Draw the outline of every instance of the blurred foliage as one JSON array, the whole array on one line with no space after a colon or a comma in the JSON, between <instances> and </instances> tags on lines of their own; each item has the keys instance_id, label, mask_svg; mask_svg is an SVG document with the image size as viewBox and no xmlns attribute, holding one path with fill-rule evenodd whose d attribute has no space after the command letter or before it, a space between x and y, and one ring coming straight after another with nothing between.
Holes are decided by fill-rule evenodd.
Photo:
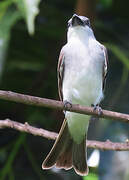
<instances>
[{"instance_id":1,"label":"blurred foliage","mask_svg":"<svg viewBox=\"0 0 129 180\"><path fill-rule=\"evenodd\" d=\"M85 176L81 179L86 180L98 180L98 176L95 174L91 173L90 172L88 176Z\"/></svg>"},{"instance_id":2,"label":"blurred foliage","mask_svg":"<svg viewBox=\"0 0 129 180\"><path fill-rule=\"evenodd\" d=\"M20 12L25 19L26 21L28 30L30 34L34 34L34 23L35 17L38 13L39 12L38 7L40 0L24 0L18 1L20 0L14 0L19 9Z\"/></svg>"},{"instance_id":3,"label":"blurred foliage","mask_svg":"<svg viewBox=\"0 0 129 180\"><path fill-rule=\"evenodd\" d=\"M112 0L100 0L100 2L104 9L105 8L110 8L112 5Z\"/></svg>"},{"instance_id":4,"label":"blurred foliage","mask_svg":"<svg viewBox=\"0 0 129 180\"><path fill-rule=\"evenodd\" d=\"M0 88L4 90L10 90L22 93L49 98L58 99L56 70L58 57L61 47L66 43L66 27L67 21L72 15L74 13L77 1L71 0L72 1L58 0L49 1L31 0L4 0L0 2L0 81ZM128 10L129 4L127 0L123 1L119 0L97 0L95 6L96 16L94 22L94 29L96 38L108 48L109 60L109 69L105 94L105 98L102 104L105 109L108 109L128 113L129 108L129 50L129 31L128 33L129 24L128 20L129 16ZM105 170L105 164L109 164L104 158L109 156L107 155L102 155L103 161L101 168L101 173L98 173L98 169L90 168L90 174L86 177L80 177L75 174L73 170L67 171L61 171L57 172L53 170L47 171L43 171L41 168L41 163L52 146L53 142L49 140L38 137L33 137L32 135L22 134L16 131L9 129L0 130L0 165L1 169L0 174L0 179L3 180L7 179L12 180L18 179L20 180L57 179L63 179L67 180L72 179L77 180L81 179L86 180L107 180L103 178L106 173L110 174L110 171ZM0 104L0 119L10 118L10 119L24 123L27 122L37 127L42 127L54 131L58 131L61 125L63 118L63 114L54 110L35 107L30 107L26 105L3 101L1 99ZM105 140L108 139L122 141L121 137L128 137L128 125L124 125L119 123L113 123L110 121L103 121L95 126L90 128L89 139ZM120 139L115 139L115 137L120 135ZM111 161L109 166L113 169ZM112 180L109 176L108 179Z\"/></svg>"},{"instance_id":5,"label":"blurred foliage","mask_svg":"<svg viewBox=\"0 0 129 180\"><path fill-rule=\"evenodd\" d=\"M13 12L11 8L8 8L9 3L8 2L10 1L5 2L0 4L1 6L0 11L1 9L0 14L0 77L1 79L3 68L4 62L6 55L7 50L10 37L10 32L11 28L20 17L20 15L18 11Z\"/></svg>"}]
</instances>

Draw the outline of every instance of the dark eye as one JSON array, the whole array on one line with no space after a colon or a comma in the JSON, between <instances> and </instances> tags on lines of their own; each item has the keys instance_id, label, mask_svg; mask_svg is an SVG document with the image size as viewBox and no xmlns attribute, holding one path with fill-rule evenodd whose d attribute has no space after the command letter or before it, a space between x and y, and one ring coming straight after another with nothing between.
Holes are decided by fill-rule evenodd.
<instances>
[{"instance_id":1,"label":"dark eye","mask_svg":"<svg viewBox=\"0 0 129 180\"><path fill-rule=\"evenodd\" d=\"M90 27L90 20L86 20L85 22L85 26L86 25Z\"/></svg>"}]
</instances>

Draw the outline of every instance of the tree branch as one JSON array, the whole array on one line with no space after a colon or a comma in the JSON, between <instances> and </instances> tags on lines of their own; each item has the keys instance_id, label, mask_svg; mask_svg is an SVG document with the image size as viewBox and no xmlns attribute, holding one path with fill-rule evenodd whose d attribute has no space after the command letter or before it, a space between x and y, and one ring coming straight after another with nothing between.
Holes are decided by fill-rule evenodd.
<instances>
[{"instance_id":1,"label":"tree branch","mask_svg":"<svg viewBox=\"0 0 129 180\"><path fill-rule=\"evenodd\" d=\"M64 110L64 109L68 111L95 116L102 118L110 119L129 123L129 115L115 112L104 110L102 111L102 115L98 115L98 113L94 111L93 112L93 108L79 105L72 105L72 107L67 106L69 107L64 108L64 106L63 102L54 100L36 97L22 94L12 92L8 91L4 91L0 90L0 99L16 102L25 104L39 106L57 109L58 110ZM5 120L0 120L0 128L6 128L6 127L15 129L19 131L29 133L37 136L41 136L50 139L56 139L57 135L57 133L51 132L40 128L36 128L31 126L27 123L24 124L7 119ZM114 143L108 140L109 141L103 142L95 141L91 141L87 140L87 147L92 148L104 150L109 150L128 151L129 149L129 142L121 143Z\"/></svg>"},{"instance_id":2,"label":"tree branch","mask_svg":"<svg viewBox=\"0 0 129 180\"><path fill-rule=\"evenodd\" d=\"M54 132L52 132L39 128L34 127L29 125L27 122L24 124L7 119L5 120L0 120L0 126L1 130L3 128L12 128L17 130L21 132L25 132L36 136L40 136L46 138L54 140L56 139L58 134ZM129 149L129 142L121 143L114 143L108 140L104 142L94 141L93 140L91 141L87 140L87 147L90 148L103 150L107 150L124 151L128 151Z\"/></svg>"},{"instance_id":3,"label":"tree branch","mask_svg":"<svg viewBox=\"0 0 129 180\"><path fill-rule=\"evenodd\" d=\"M120 113L111 111L103 110L101 115L98 115L98 113L94 111L92 107L88 107L75 104L77 105L74 105L73 103L72 107L67 106L65 109L64 106L63 102L49 99L37 97L16 93L9 91L4 91L0 90L0 99L16 102L25 104L29 105L40 106L44 107L53 108L59 110L64 110L64 109L68 111L75 112L79 113L84 114L90 115L102 118L116 120L114 121L119 121L129 123L129 115L127 114Z\"/></svg>"}]
</instances>

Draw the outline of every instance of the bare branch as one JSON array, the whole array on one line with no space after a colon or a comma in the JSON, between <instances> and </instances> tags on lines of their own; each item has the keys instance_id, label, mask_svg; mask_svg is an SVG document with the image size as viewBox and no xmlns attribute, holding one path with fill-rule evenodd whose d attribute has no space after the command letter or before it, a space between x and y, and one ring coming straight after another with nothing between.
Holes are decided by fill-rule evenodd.
<instances>
[{"instance_id":1,"label":"bare branch","mask_svg":"<svg viewBox=\"0 0 129 180\"><path fill-rule=\"evenodd\" d=\"M37 136L39 136L50 139L55 140L58 134L57 133L48 131L40 128L36 128L32 126L31 126L27 123L24 124L7 119L5 120L0 120L0 128L12 128L22 132L24 132ZM122 143L114 143L108 140L106 142L92 141L87 140L87 147L90 148L103 150L107 150L124 151L128 151L129 149L129 144L128 142Z\"/></svg>"},{"instance_id":2,"label":"bare branch","mask_svg":"<svg viewBox=\"0 0 129 180\"><path fill-rule=\"evenodd\" d=\"M46 138L55 140L58 134L53 132L48 131L40 128L36 128L32 126L30 126L26 121L25 124L10 120L11 119L7 119L5 120L0 120L0 129L7 128L12 128L17 130L21 132L24 132L37 136L45 137Z\"/></svg>"},{"instance_id":3,"label":"bare branch","mask_svg":"<svg viewBox=\"0 0 129 180\"><path fill-rule=\"evenodd\" d=\"M39 106L57 109L58 110L64 110L64 104L62 103L64 102L54 100L36 97L22 94L12 92L8 91L2 91L1 89L0 94L0 99L16 102L30 105ZM56 133L47 131L47 130L36 128L31 126L27 123L24 124L9 120L10 119L5 119L7 120L0 120L0 128L4 128L6 127L15 129L22 132L26 132L31 134L44 137L50 139L56 139L57 135ZM65 110L72 111L70 112L75 112L90 115L92 115L103 118L115 120L118 120L122 122L126 122L129 123L129 115L115 112L105 110L101 111L103 112L102 115L98 115L96 111L95 113L93 110L93 108L79 105L72 105L72 107L69 107L65 108ZM110 141L103 142L93 141L88 141L87 139L87 146L90 148L95 148L103 150L117 150L121 151L125 150L125 151L129 150L129 143L113 143Z\"/></svg>"},{"instance_id":4,"label":"bare branch","mask_svg":"<svg viewBox=\"0 0 129 180\"><path fill-rule=\"evenodd\" d=\"M9 91L4 91L0 90L0 99L16 102L25 104L29 105L40 106L44 107L53 108L59 110L64 110L64 106L63 102L49 99L37 97L27 95L16 93ZM127 114L126 114L115 112L104 110L102 111L102 115L98 115L98 113L94 111L92 107L88 107L79 105L72 105L72 107L69 107L65 108L65 110L73 112L75 112L83 114L92 115L102 118L115 120L123 122L129 123L129 115Z\"/></svg>"}]
</instances>

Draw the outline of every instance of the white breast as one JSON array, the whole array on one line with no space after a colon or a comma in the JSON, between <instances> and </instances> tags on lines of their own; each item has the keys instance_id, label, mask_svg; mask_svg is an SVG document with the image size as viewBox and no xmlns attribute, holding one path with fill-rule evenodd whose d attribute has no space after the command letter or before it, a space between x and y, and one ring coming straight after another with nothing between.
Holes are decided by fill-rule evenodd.
<instances>
[{"instance_id":1,"label":"white breast","mask_svg":"<svg viewBox=\"0 0 129 180\"><path fill-rule=\"evenodd\" d=\"M63 92L64 100L70 101L73 103L85 105L89 106L92 104L97 104L101 100L103 96L102 89L102 75L103 67L104 57L103 53L96 40L92 41L91 39L90 43L83 44L83 43L78 41L71 43L67 44L65 47L65 74L63 82Z\"/></svg>"}]
</instances>

